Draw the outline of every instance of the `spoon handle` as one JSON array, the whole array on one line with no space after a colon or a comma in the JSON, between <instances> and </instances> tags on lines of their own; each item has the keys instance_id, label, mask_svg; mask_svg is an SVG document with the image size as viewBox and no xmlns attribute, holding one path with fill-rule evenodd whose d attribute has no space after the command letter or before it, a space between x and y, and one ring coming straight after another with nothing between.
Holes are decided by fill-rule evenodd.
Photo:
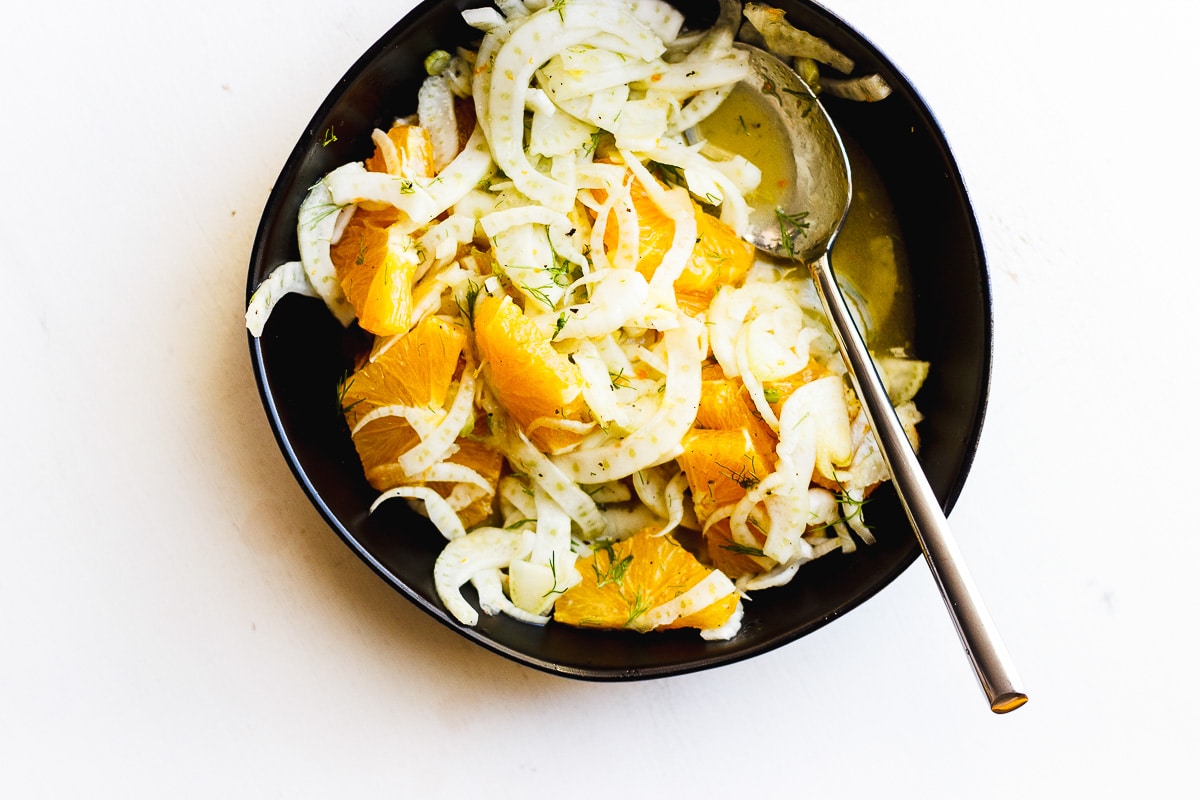
<instances>
[{"instance_id":1,"label":"spoon handle","mask_svg":"<svg viewBox=\"0 0 1200 800\"><path fill-rule=\"evenodd\" d=\"M850 372L851 377L892 476L897 493L908 516L982 688L994 712L1004 713L1025 704L1027 696L1020 688L1016 670L960 554L946 517L923 471L890 401L867 348L832 272L827 252L808 266Z\"/></svg>"}]
</instances>

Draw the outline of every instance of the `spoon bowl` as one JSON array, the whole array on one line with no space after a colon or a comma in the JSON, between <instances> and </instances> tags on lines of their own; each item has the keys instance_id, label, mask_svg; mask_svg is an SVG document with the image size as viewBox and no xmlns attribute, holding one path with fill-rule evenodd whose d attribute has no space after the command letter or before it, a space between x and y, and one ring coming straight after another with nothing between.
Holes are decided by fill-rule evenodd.
<instances>
[{"instance_id":1,"label":"spoon bowl","mask_svg":"<svg viewBox=\"0 0 1200 800\"><path fill-rule=\"evenodd\" d=\"M784 171L786 187L781 195L751 208L747 227L742 237L759 249L776 256L808 263L824 255L831 247L848 214L852 193L850 162L837 129L810 87L789 67L772 55L756 47L738 43L737 47L748 54L753 75L735 88L753 98L766 116L781 121L778 129L786 138Z\"/></svg>"},{"instance_id":2,"label":"spoon bowl","mask_svg":"<svg viewBox=\"0 0 1200 800\"><path fill-rule=\"evenodd\" d=\"M795 178L776 202L753 207L744 238L757 248L776 257L792 259L807 265L863 408L892 476L894 485L992 711L1009 712L1027 702L1014 667L960 555L944 513L895 412L864 339L853 318L830 263L830 250L849 210L852 195L850 163L837 129L810 87L793 70L766 51L739 44L748 54L753 73L739 87L757 93L761 105L776 117L787 134L791 155L787 169Z\"/></svg>"}]
</instances>

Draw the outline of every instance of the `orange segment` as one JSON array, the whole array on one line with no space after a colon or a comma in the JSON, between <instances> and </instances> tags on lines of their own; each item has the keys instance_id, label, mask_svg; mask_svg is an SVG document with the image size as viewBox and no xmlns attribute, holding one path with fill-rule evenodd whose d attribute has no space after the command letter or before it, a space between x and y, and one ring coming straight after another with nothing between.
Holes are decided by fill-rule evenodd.
<instances>
[{"instance_id":1,"label":"orange segment","mask_svg":"<svg viewBox=\"0 0 1200 800\"><path fill-rule=\"evenodd\" d=\"M779 414L783 403L800 386L818 379L834 374L828 369L811 358L802 370L779 380L764 382L764 389L769 403L777 415Z\"/></svg>"},{"instance_id":2,"label":"orange segment","mask_svg":"<svg viewBox=\"0 0 1200 800\"><path fill-rule=\"evenodd\" d=\"M394 207L376 210L358 208L346 225L338 241L331 246L330 255L343 289L356 311L360 310L369 290L375 265L381 263L387 251L388 228L399 220L400 212Z\"/></svg>"},{"instance_id":3,"label":"orange segment","mask_svg":"<svg viewBox=\"0 0 1200 800\"><path fill-rule=\"evenodd\" d=\"M466 341L466 330L432 314L424 318L409 332L378 348L375 360L365 364L352 375L345 388L342 406L347 409L348 421L353 425L352 415L361 415L382 405L433 406L444 405Z\"/></svg>"},{"instance_id":4,"label":"orange segment","mask_svg":"<svg viewBox=\"0 0 1200 800\"><path fill-rule=\"evenodd\" d=\"M342 289L355 311L361 328L378 335L389 336L406 331L411 322L413 302L413 286L417 269L423 260L414 240L392 226L402 217L401 212L392 207L363 203L356 211L330 252ZM378 147L364 163L368 171L387 172L406 178L433 176L432 144L427 131L417 126L397 124L386 133L391 148Z\"/></svg>"},{"instance_id":5,"label":"orange segment","mask_svg":"<svg viewBox=\"0 0 1200 800\"><path fill-rule=\"evenodd\" d=\"M347 423L353 431L363 417L379 407L391 405L442 407L446 404L451 384L459 370L467 336L464 329L436 316L423 318L408 334L377 344L375 361L364 364L343 383L340 400ZM419 437L406 420L396 416L385 416L369 422L351 436L369 482L378 491L416 483L397 463L398 458L419 442ZM468 528L491 517L497 486L503 465L503 454L478 439L487 433L486 420L480 418L471 436L456 439L458 450L446 460L474 469L490 486L492 491L483 492L458 513L462 522ZM456 485L448 482L430 482L431 488L448 498Z\"/></svg>"},{"instance_id":6,"label":"orange segment","mask_svg":"<svg viewBox=\"0 0 1200 800\"><path fill-rule=\"evenodd\" d=\"M647 612L679 596L708 576L711 571L669 535L659 536L648 529L628 539L597 550L589 557L580 559L576 565L582 581L566 591L555 603L554 616L557 621L579 627L626 628L645 632L653 628L647 617ZM728 621L737 604L737 594L732 594L661 627L671 628L686 627L716 628Z\"/></svg>"},{"instance_id":7,"label":"orange segment","mask_svg":"<svg viewBox=\"0 0 1200 800\"><path fill-rule=\"evenodd\" d=\"M724 430L745 430L749 435L763 465L773 463L777 440L775 433L758 412L741 380L722 378L703 380L701 398L695 422L697 428Z\"/></svg>"},{"instance_id":8,"label":"orange segment","mask_svg":"<svg viewBox=\"0 0 1200 800\"><path fill-rule=\"evenodd\" d=\"M679 305L692 314L706 310L719 285L740 283L754 262L754 249L728 226L692 202L697 228L697 241L686 266L674 285ZM675 231L674 221L659 208L638 181L631 185L630 198L637 213L639 229L639 257L637 268L647 279L651 277L672 243ZM620 229L614 217L605 228L605 244L608 249L616 248Z\"/></svg>"},{"instance_id":9,"label":"orange segment","mask_svg":"<svg viewBox=\"0 0 1200 800\"><path fill-rule=\"evenodd\" d=\"M703 522L719 507L739 501L751 487L767 476L769 467L755 448L749 433L740 430L692 430L684 440L684 452L678 458L678 463L686 475L698 519Z\"/></svg>"},{"instance_id":10,"label":"orange segment","mask_svg":"<svg viewBox=\"0 0 1200 800\"><path fill-rule=\"evenodd\" d=\"M711 360L707 360L702 363L701 369L702 371L702 380L717 380L724 379L726 376L724 371L720 364Z\"/></svg>"},{"instance_id":11,"label":"orange segment","mask_svg":"<svg viewBox=\"0 0 1200 800\"><path fill-rule=\"evenodd\" d=\"M432 140L427 130L419 126L397 123L387 131L387 136L393 145L395 158L391 165L394 169L389 169L389 154L384 152L382 148L376 147L371 156L363 162L368 171L387 172L408 178L419 177L430 177L434 176Z\"/></svg>"},{"instance_id":12,"label":"orange segment","mask_svg":"<svg viewBox=\"0 0 1200 800\"><path fill-rule=\"evenodd\" d=\"M695 428L685 442L685 453L678 460L687 476L698 518L703 522L719 507L742 500L748 490L773 469L777 437L758 412L741 380L727 378L717 369L710 371L704 382ZM705 529L705 541L711 563L726 574L735 577L762 572L762 568L741 545L732 539L728 517L714 522ZM752 517L748 525L760 546L765 539L765 532L755 529Z\"/></svg>"},{"instance_id":13,"label":"orange segment","mask_svg":"<svg viewBox=\"0 0 1200 800\"><path fill-rule=\"evenodd\" d=\"M367 424L352 437L369 484L380 492L399 486L413 484L412 480L397 462L400 456L419 443L419 437L407 422L397 417L384 417Z\"/></svg>"},{"instance_id":14,"label":"orange segment","mask_svg":"<svg viewBox=\"0 0 1200 800\"><path fill-rule=\"evenodd\" d=\"M442 407L445 403L466 341L466 331L438 317L431 316L424 319L408 333L380 352L375 361L366 363L347 378L340 389L340 401L348 426L354 431L359 421L379 407L391 405ZM352 435L369 482L377 489L384 490L409 481L395 461L418 441L418 436L408 423L399 417L389 416L371 421Z\"/></svg>"},{"instance_id":15,"label":"orange segment","mask_svg":"<svg viewBox=\"0 0 1200 800\"><path fill-rule=\"evenodd\" d=\"M703 301L706 308L719 286L740 283L753 264L755 256L753 247L738 236L733 229L715 217L696 207L697 242L686 267L675 283L676 293Z\"/></svg>"},{"instance_id":16,"label":"orange segment","mask_svg":"<svg viewBox=\"0 0 1200 800\"><path fill-rule=\"evenodd\" d=\"M355 310L360 326L370 332L384 337L406 332L410 324L413 306L413 286L422 258L418 247L412 237L385 223L390 217L394 223L394 210L373 211L358 209L330 253L345 295Z\"/></svg>"},{"instance_id":17,"label":"orange segment","mask_svg":"<svg viewBox=\"0 0 1200 800\"><path fill-rule=\"evenodd\" d=\"M674 223L649 196L639 181L633 181L630 190L630 198L638 217L639 238L637 270L649 281L673 242L674 232ZM612 250L616 248L619 240L619 228L614 214L605 228L604 242L607 249Z\"/></svg>"},{"instance_id":18,"label":"orange segment","mask_svg":"<svg viewBox=\"0 0 1200 800\"><path fill-rule=\"evenodd\" d=\"M553 348L552 344L508 296L496 297L488 296L479 300L474 313L475 343L486 377L500 404L541 450L554 453L578 441L580 433L553 427L554 422L563 420L581 422L588 419L587 407L582 395L582 380L577 366Z\"/></svg>"},{"instance_id":19,"label":"orange segment","mask_svg":"<svg viewBox=\"0 0 1200 800\"><path fill-rule=\"evenodd\" d=\"M458 512L461 521L465 528L469 529L488 520L493 514L496 491L504 463L504 457L502 453L484 442L460 437L457 441L459 450L448 459L452 463L463 465L475 470L491 487L490 491L475 498L464 508ZM428 485L440 494L447 497L454 490L454 484L431 481ZM486 433L486 422L484 428Z\"/></svg>"},{"instance_id":20,"label":"orange segment","mask_svg":"<svg viewBox=\"0 0 1200 800\"><path fill-rule=\"evenodd\" d=\"M718 628L728 622L736 610L740 598L736 593L732 593L691 614L679 618L672 623L663 627L670 629L687 628L697 628L704 630Z\"/></svg>"},{"instance_id":21,"label":"orange segment","mask_svg":"<svg viewBox=\"0 0 1200 800\"><path fill-rule=\"evenodd\" d=\"M746 547L734 541L730 526L730 521L727 516L709 526L704 535L709 560L713 566L732 578L736 578L748 575L757 575L763 571L762 566L754 560L753 555L761 555L761 547L766 541L765 534L753 526L748 526L756 541L757 547Z\"/></svg>"}]
</instances>

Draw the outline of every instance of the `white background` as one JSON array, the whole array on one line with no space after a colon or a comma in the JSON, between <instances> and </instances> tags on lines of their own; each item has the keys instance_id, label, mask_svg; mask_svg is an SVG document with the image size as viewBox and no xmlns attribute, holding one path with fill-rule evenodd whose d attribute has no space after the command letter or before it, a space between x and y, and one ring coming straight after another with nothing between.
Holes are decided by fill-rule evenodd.
<instances>
[{"instance_id":1,"label":"white background","mask_svg":"<svg viewBox=\"0 0 1200 800\"><path fill-rule=\"evenodd\" d=\"M313 111L352 62L412 5L404 1L27 2L0 23L0 94L3 389L0 410L0 797L939 797L1195 797L1194 754L1200 744L1195 577L1200 557L1196 516L1195 354L1197 131L1194 93L1199 15L1193 2L829 0L829 7L875 42L912 79L940 120L970 188L990 261L996 330L993 392L978 458L952 520L980 588L1020 668L1032 701L1007 717L989 713L925 568L920 562L872 601L815 634L755 660L691 676L620 685L580 683L535 672L482 651L418 611L374 576L326 527L293 481L269 431L250 370L242 318L249 249L269 189Z\"/></svg>"}]
</instances>

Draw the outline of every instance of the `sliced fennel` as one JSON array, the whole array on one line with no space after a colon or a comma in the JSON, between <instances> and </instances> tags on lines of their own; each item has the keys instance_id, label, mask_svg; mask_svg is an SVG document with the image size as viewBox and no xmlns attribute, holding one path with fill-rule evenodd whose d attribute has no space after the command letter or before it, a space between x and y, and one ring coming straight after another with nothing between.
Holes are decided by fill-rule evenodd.
<instances>
[{"instance_id":1,"label":"sliced fennel","mask_svg":"<svg viewBox=\"0 0 1200 800\"><path fill-rule=\"evenodd\" d=\"M245 317L248 330L256 338L261 337L270 314L278 302L287 294L294 293L311 297L320 297L313 287L303 266L299 261L291 261L276 267L252 294Z\"/></svg>"}]
</instances>

